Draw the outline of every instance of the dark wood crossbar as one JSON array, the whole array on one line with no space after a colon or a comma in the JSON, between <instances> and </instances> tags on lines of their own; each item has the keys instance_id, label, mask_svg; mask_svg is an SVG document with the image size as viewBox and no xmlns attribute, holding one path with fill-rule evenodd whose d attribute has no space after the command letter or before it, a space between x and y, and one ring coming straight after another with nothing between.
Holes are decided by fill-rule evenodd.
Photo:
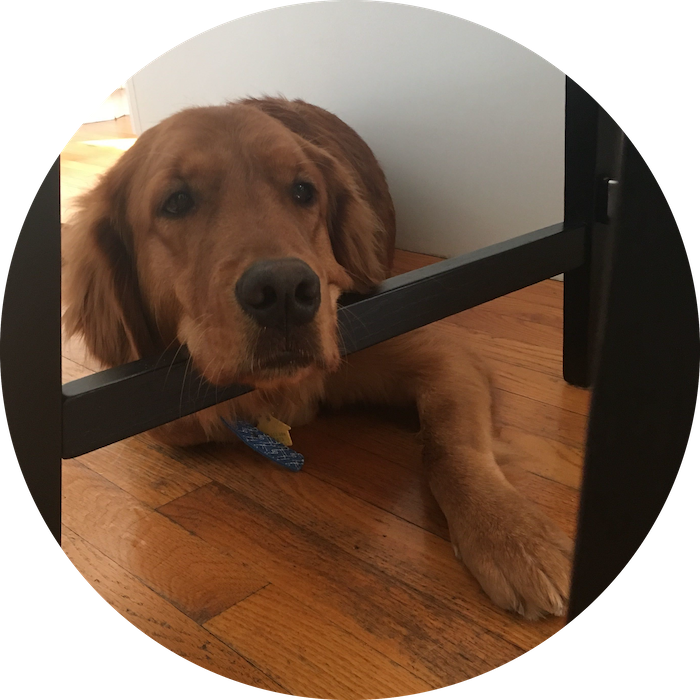
<instances>
[{"instance_id":1,"label":"dark wood crossbar","mask_svg":"<svg viewBox=\"0 0 700 700\"><path fill-rule=\"evenodd\" d=\"M374 293L365 297L345 298L338 314L344 353L349 354L582 265L584 260L585 230L583 226L571 228L558 224L498 244L389 279ZM238 385L219 387L210 384L190 368L186 350L180 349L87 376L63 385L63 458L72 458L250 391L250 387Z\"/></svg>"}]
</instances>

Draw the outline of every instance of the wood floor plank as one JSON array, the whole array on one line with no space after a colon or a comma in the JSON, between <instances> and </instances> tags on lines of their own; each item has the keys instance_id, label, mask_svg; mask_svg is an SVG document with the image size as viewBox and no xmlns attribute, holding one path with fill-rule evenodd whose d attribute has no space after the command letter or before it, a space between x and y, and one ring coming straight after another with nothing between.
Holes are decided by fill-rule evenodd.
<instances>
[{"instance_id":1,"label":"wood floor plank","mask_svg":"<svg viewBox=\"0 0 700 700\"><path fill-rule=\"evenodd\" d=\"M376 567L421 592L442 600L445 605L487 629L502 633L524 648L529 648L560 627L562 622L552 619L521 625L491 603L475 581L454 557L451 545L443 539L367 503L351 497L339 489L304 472L290 473L276 467L252 452L245 445L207 445L193 451L183 453L183 459L192 460L192 465L214 481L224 485L302 528L308 529L357 559Z\"/></svg>"},{"instance_id":2,"label":"wood floor plank","mask_svg":"<svg viewBox=\"0 0 700 700\"><path fill-rule=\"evenodd\" d=\"M517 463L519 467L559 484L577 491L580 487L582 477L583 455L583 449L577 445L566 444L554 439L537 435L506 425L500 428L498 444L507 446L509 454L508 461Z\"/></svg>"},{"instance_id":3,"label":"wood floor plank","mask_svg":"<svg viewBox=\"0 0 700 700\"><path fill-rule=\"evenodd\" d=\"M310 606L291 599L285 590L273 584L207 622L204 626L246 656L255 659L255 663L268 674L286 684L292 694L305 697L324 698L332 697L342 700L358 700L370 697L394 697L432 690L431 686L385 656L381 655Z\"/></svg>"},{"instance_id":4,"label":"wood floor plank","mask_svg":"<svg viewBox=\"0 0 700 700\"><path fill-rule=\"evenodd\" d=\"M269 583L254 565L233 553L226 555L204 542L75 460L67 460L63 462L64 524L112 559L197 622L208 619Z\"/></svg>"},{"instance_id":5,"label":"wood floor plank","mask_svg":"<svg viewBox=\"0 0 700 700\"><path fill-rule=\"evenodd\" d=\"M444 323L465 345L482 356L487 362L493 359L513 364L513 366L526 368L558 378L561 377L562 357L562 348L553 348L535 343L518 340L510 340L492 336L487 332L466 329L455 324L448 319ZM566 399L566 392L562 395Z\"/></svg>"},{"instance_id":6,"label":"wood floor plank","mask_svg":"<svg viewBox=\"0 0 700 700\"><path fill-rule=\"evenodd\" d=\"M339 445L350 444L355 445L380 458L398 463L403 467L419 474L424 472L418 436L420 426L416 410L376 406L353 406L336 410L324 409L310 425L293 429L291 433L293 440L306 430L315 434L314 427L318 425L320 433L328 438L337 441Z\"/></svg>"},{"instance_id":7,"label":"wood floor plank","mask_svg":"<svg viewBox=\"0 0 700 700\"><path fill-rule=\"evenodd\" d=\"M147 587L137 578L65 526L62 533L62 548L77 569L107 602L142 632L185 659L211 671L236 681L267 690L283 693L289 692L266 675L212 633L204 629L160 596Z\"/></svg>"},{"instance_id":8,"label":"wood floor plank","mask_svg":"<svg viewBox=\"0 0 700 700\"><path fill-rule=\"evenodd\" d=\"M383 509L448 541L449 535L446 520L430 491L420 455L421 449L417 434L406 431L386 444L371 440L371 434L392 435L390 422L377 411L365 411L343 412L323 416L312 424L293 431L295 446L305 457L305 471L353 496ZM571 535L574 531L582 460L581 452L551 440L506 427L502 429L498 445L505 458L503 466L507 477L523 495L539 505Z\"/></svg>"},{"instance_id":9,"label":"wood floor plank","mask_svg":"<svg viewBox=\"0 0 700 700\"><path fill-rule=\"evenodd\" d=\"M487 334L493 338L499 338L504 340L530 343L547 349L560 351L562 343L561 327L557 327L541 322L541 318L534 314L526 312L519 314L494 313L494 302L490 302L449 317L450 323L460 326L469 331L476 331Z\"/></svg>"},{"instance_id":10,"label":"wood floor plank","mask_svg":"<svg viewBox=\"0 0 700 700\"><path fill-rule=\"evenodd\" d=\"M389 448L384 456L363 446L365 436L362 429L369 421L355 423L359 432L349 439L344 439L345 417L343 413L324 417L310 425L293 430L294 448L305 456L305 471L353 496L379 507L443 538L448 539L447 523L428 487L424 472L420 467L421 447L416 436L409 433L402 436L402 447L412 448L408 464L403 464L397 453ZM380 424L379 431L386 422Z\"/></svg>"},{"instance_id":11,"label":"wood floor plank","mask_svg":"<svg viewBox=\"0 0 700 700\"><path fill-rule=\"evenodd\" d=\"M62 176L70 182L71 178L79 178L82 182L89 178L89 186L93 186L98 178L123 155L123 151L115 148L102 148L79 142L73 144L63 151L65 163Z\"/></svg>"},{"instance_id":12,"label":"wood floor plank","mask_svg":"<svg viewBox=\"0 0 700 700\"><path fill-rule=\"evenodd\" d=\"M301 526L265 508L249 498L215 482L162 507L159 511L222 550L245 552L261 563L270 579L293 599L312 607L339 627L425 681L436 687L461 681L484 672L520 655L521 649L488 631L445 606L433 596L423 594L377 567L356 558L316 532L314 528Z\"/></svg>"},{"instance_id":13,"label":"wood floor plank","mask_svg":"<svg viewBox=\"0 0 700 700\"><path fill-rule=\"evenodd\" d=\"M479 317L479 323L483 323L484 314L491 316L496 315L502 320L514 321L522 325L527 324L544 333L550 338L554 338L557 346L562 335L561 310L546 304L524 298L516 292L497 298L467 310L456 316L468 319L474 317Z\"/></svg>"},{"instance_id":14,"label":"wood floor plank","mask_svg":"<svg viewBox=\"0 0 700 700\"><path fill-rule=\"evenodd\" d=\"M562 281L556 280L545 280L545 281L535 284L512 293L510 296L515 299L532 302L552 307L561 313L563 308L563 293L564 285Z\"/></svg>"},{"instance_id":15,"label":"wood floor plank","mask_svg":"<svg viewBox=\"0 0 700 700\"><path fill-rule=\"evenodd\" d=\"M499 359L489 358L488 363L492 370L495 384L500 389L577 413L583 416L588 416L590 393L583 389L566 384L562 377L546 373Z\"/></svg>"},{"instance_id":16,"label":"wood floor plank","mask_svg":"<svg viewBox=\"0 0 700 700\"><path fill-rule=\"evenodd\" d=\"M84 455L79 458L81 463L147 505L154 509L211 481L199 472L183 465L153 448L149 442L136 437L124 440Z\"/></svg>"},{"instance_id":17,"label":"wood floor plank","mask_svg":"<svg viewBox=\"0 0 700 700\"><path fill-rule=\"evenodd\" d=\"M532 399L585 416L589 413L590 391L565 383L562 374L562 347L548 348L546 342L528 342L502 339L480 331L468 330L449 319L439 322L442 330L450 335L466 348L470 348L483 358L492 371L496 387Z\"/></svg>"},{"instance_id":18,"label":"wood floor plank","mask_svg":"<svg viewBox=\"0 0 700 700\"><path fill-rule=\"evenodd\" d=\"M391 276L396 276L434 263L444 259L440 257L419 253L402 249L397 249L394 253L394 258L391 271Z\"/></svg>"},{"instance_id":19,"label":"wood floor plank","mask_svg":"<svg viewBox=\"0 0 700 700\"><path fill-rule=\"evenodd\" d=\"M497 427L509 427L518 429L522 432L559 442L566 446L573 448L581 448L586 430L587 420L586 416L499 389L493 391L496 410L495 420Z\"/></svg>"},{"instance_id":20,"label":"wood floor plank","mask_svg":"<svg viewBox=\"0 0 700 700\"><path fill-rule=\"evenodd\" d=\"M113 138L129 138L135 136L132 127L130 116L122 116L108 121L87 123L82 125L71 138L71 142L86 140Z\"/></svg>"}]
</instances>

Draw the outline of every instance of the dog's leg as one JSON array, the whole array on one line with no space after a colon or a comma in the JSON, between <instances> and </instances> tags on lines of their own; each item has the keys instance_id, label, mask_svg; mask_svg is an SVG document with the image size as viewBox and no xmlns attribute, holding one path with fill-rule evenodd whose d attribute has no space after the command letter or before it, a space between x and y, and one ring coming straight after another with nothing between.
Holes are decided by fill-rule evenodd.
<instances>
[{"instance_id":1,"label":"dog's leg","mask_svg":"<svg viewBox=\"0 0 700 700\"><path fill-rule=\"evenodd\" d=\"M426 464L431 488L447 519L455 551L497 605L531 618L547 614L563 615L567 606L572 541L543 513L518 493L503 476L494 456L490 382L487 371L480 360L458 344L437 325L409 333L348 357L345 365L328 379L327 400L334 405L360 402L415 403L419 412Z\"/></svg>"}]
</instances>

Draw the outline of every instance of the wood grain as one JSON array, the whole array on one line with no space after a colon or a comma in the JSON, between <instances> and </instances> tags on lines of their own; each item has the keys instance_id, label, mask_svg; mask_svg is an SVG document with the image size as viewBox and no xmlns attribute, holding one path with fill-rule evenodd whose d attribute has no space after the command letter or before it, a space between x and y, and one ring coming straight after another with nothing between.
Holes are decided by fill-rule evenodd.
<instances>
[{"instance_id":1,"label":"wood grain","mask_svg":"<svg viewBox=\"0 0 700 700\"><path fill-rule=\"evenodd\" d=\"M444 606L436 596L427 596L341 548L311 529L301 527L245 497L219 484L213 483L163 507L159 511L225 551L233 550L249 553L265 563L266 571L275 585L284 589L290 598L313 607L341 628L435 687L465 679L482 673L494 663L504 663L522 653L521 648L484 629Z\"/></svg>"},{"instance_id":2,"label":"wood grain","mask_svg":"<svg viewBox=\"0 0 700 700\"><path fill-rule=\"evenodd\" d=\"M291 693L306 697L322 698L331 697L347 700L363 699L369 697L393 697L430 690L431 686L385 656L375 651L307 604L301 603L290 597L285 589L272 585L249 597L244 601L207 622L205 626L243 654L255 658L262 669L274 678L285 679Z\"/></svg>"},{"instance_id":3,"label":"wood grain","mask_svg":"<svg viewBox=\"0 0 700 700\"><path fill-rule=\"evenodd\" d=\"M269 582L253 563L232 553L224 554L182 528L75 460L65 460L64 465L64 524L102 552L109 552L110 558L145 582L149 587L197 622L206 620L243 599Z\"/></svg>"},{"instance_id":4,"label":"wood grain","mask_svg":"<svg viewBox=\"0 0 700 700\"><path fill-rule=\"evenodd\" d=\"M191 662L236 681L264 689L283 693L288 692L213 634L205 630L190 618L145 585L138 579L68 528L64 528L62 534L62 547L74 565L105 600L144 634Z\"/></svg>"}]
</instances>

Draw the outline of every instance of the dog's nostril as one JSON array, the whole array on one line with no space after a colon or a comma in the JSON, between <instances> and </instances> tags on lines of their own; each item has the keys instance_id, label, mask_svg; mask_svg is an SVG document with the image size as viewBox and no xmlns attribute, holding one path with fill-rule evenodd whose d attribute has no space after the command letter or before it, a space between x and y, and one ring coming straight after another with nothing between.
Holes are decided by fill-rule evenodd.
<instances>
[{"instance_id":1,"label":"dog's nostril","mask_svg":"<svg viewBox=\"0 0 700 700\"><path fill-rule=\"evenodd\" d=\"M319 287L318 282L314 283L314 280L303 280L297 287L295 291L295 300L299 303L307 305L313 305L317 300L319 293Z\"/></svg>"},{"instance_id":2,"label":"dog's nostril","mask_svg":"<svg viewBox=\"0 0 700 700\"><path fill-rule=\"evenodd\" d=\"M246 300L249 306L257 310L263 310L272 307L277 301L277 294L275 290L272 286L268 285L260 288L250 290L249 294Z\"/></svg>"}]
</instances>

